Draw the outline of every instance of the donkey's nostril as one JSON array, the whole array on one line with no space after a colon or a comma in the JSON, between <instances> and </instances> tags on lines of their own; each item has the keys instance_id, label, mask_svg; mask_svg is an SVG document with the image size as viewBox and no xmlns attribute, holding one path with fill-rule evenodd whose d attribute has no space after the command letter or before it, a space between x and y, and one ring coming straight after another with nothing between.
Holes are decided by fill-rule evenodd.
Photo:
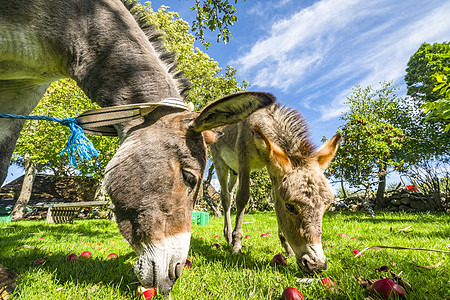
<instances>
[{"instance_id":1,"label":"donkey's nostril","mask_svg":"<svg viewBox=\"0 0 450 300\"><path fill-rule=\"evenodd\" d=\"M179 263L175 266L175 274L177 280L181 275L184 267L183 264Z\"/></svg>"}]
</instances>

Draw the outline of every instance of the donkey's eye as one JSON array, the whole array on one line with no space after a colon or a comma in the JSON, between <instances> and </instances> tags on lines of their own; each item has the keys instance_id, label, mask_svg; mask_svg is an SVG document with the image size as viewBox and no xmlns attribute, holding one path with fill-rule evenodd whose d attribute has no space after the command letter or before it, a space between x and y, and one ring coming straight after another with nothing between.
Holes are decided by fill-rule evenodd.
<instances>
[{"instance_id":1,"label":"donkey's eye","mask_svg":"<svg viewBox=\"0 0 450 300\"><path fill-rule=\"evenodd\" d=\"M182 172L183 178L186 185L193 189L196 185L197 183L197 179L195 175L189 171L183 169L181 170Z\"/></svg>"},{"instance_id":2,"label":"donkey's eye","mask_svg":"<svg viewBox=\"0 0 450 300\"><path fill-rule=\"evenodd\" d=\"M296 214L298 214L298 212L295 207L294 205L287 203L285 205L287 210L291 213Z\"/></svg>"}]
</instances>

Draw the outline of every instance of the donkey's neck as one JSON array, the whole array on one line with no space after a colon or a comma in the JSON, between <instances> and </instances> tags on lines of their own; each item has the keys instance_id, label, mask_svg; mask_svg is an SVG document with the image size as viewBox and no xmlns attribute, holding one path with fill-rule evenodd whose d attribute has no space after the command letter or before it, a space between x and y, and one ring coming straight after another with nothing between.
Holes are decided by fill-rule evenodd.
<instances>
[{"instance_id":1,"label":"donkey's neck","mask_svg":"<svg viewBox=\"0 0 450 300\"><path fill-rule=\"evenodd\" d=\"M160 58L160 54L156 46L151 43L132 16L119 0L106 0L100 5L93 1L87 7L88 14L82 17L77 29L70 33L73 46L71 52L72 60L68 67L69 73L90 98L101 106L112 106L136 103L147 103L156 102L169 97L180 97L178 82L169 70L170 66Z\"/></svg>"}]
</instances>

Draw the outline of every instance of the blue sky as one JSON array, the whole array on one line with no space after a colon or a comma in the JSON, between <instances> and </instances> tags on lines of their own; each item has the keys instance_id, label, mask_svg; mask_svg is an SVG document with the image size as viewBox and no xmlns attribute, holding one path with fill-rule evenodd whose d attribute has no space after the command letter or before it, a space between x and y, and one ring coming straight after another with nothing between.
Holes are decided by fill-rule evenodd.
<instances>
[{"instance_id":1,"label":"blue sky","mask_svg":"<svg viewBox=\"0 0 450 300\"><path fill-rule=\"evenodd\" d=\"M207 33L206 39L213 43L207 51L199 44L199 49L206 53L223 67L230 64L237 69L238 80L247 80L251 85L250 90L270 92L281 102L297 109L305 116L309 123L313 142L319 146L322 136L331 137L341 123L338 117L346 111L345 100L355 85L377 87L380 82L388 80L401 87L401 92L405 93L405 85L403 79L408 60L423 42L431 43L450 41L450 2L439 0L405 0L401 1L383 0L329 0L313 1L283 0L277 1L239 0L236 6L238 21L231 29L233 37L228 44L215 43L216 37L215 33ZM181 18L191 23L195 15L190 9L195 0L152 1L153 10L165 4L179 13ZM9 169L7 182L20 173L13 167Z\"/></svg>"},{"instance_id":2,"label":"blue sky","mask_svg":"<svg viewBox=\"0 0 450 300\"><path fill-rule=\"evenodd\" d=\"M236 6L238 21L231 29L233 37L227 45L215 43L216 38L214 34L208 34L207 39L213 43L207 51L200 45L201 50L207 53L223 67L230 64L238 70L238 80L246 79L251 85L250 90L267 91L273 93L279 101L295 108L301 112L309 122L313 141L319 145L322 136L331 137L341 123L338 117L348 108L343 104L355 85L378 87L379 83L386 80L392 81L401 88L401 93L405 93L404 75L408 60L423 42L432 43L450 41L450 1L418 1L406 0L402 1L382 0L332 0L310 1L286 0L275 1L239 0ZM195 15L189 9L194 0L170 0L168 1L152 1L152 8L156 9L163 4L180 13L180 17L191 22Z\"/></svg>"}]
</instances>

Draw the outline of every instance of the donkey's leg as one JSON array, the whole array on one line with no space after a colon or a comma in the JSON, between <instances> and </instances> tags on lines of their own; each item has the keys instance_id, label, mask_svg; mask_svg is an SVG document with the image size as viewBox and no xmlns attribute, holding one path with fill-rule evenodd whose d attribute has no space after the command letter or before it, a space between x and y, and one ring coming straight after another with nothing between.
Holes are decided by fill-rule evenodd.
<instances>
[{"instance_id":1,"label":"donkey's leg","mask_svg":"<svg viewBox=\"0 0 450 300\"><path fill-rule=\"evenodd\" d=\"M243 167L245 166L240 166L238 177L238 187L236 199L236 204L237 210L235 227L233 233L233 241L232 243L233 247L232 251L235 253L241 252L241 242L243 235L242 225L244 216L245 208L248 204L250 195L249 190L249 168Z\"/></svg>"},{"instance_id":2,"label":"donkey's leg","mask_svg":"<svg viewBox=\"0 0 450 300\"><path fill-rule=\"evenodd\" d=\"M42 97L48 85L33 85L29 83L9 80L0 80L0 113L11 114L19 114L28 115L34 108ZM25 122L24 120L0 118L0 186L6 178L11 156L14 150L17 140Z\"/></svg>"},{"instance_id":3,"label":"donkey's leg","mask_svg":"<svg viewBox=\"0 0 450 300\"><path fill-rule=\"evenodd\" d=\"M220 158L219 153L215 153L212 147L211 151L213 155L213 161L217 174L218 179L221 187L220 196L224 212L224 236L227 242L231 245L232 236L231 211L231 204L230 191L228 190L229 176L230 169L222 159Z\"/></svg>"},{"instance_id":4,"label":"donkey's leg","mask_svg":"<svg viewBox=\"0 0 450 300\"><path fill-rule=\"evenodd\" d=\"M278 227L278 235L281 243L284 248L289 256L295 256L295 254L291 247L284 236L283 232L282 232L280 227Z\"/></svg>"}]
</instances>

